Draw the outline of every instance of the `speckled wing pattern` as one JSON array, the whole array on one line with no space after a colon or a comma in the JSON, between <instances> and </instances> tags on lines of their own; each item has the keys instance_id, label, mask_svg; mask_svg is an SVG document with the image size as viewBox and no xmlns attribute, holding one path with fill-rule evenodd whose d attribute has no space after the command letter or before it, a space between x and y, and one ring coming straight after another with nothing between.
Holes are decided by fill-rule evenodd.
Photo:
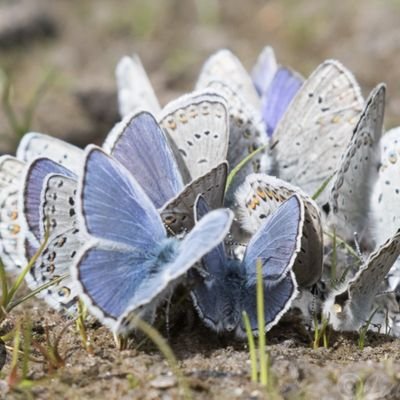
<instances>
[{"instance_id":1,"label":"speckled wing pattern","mask_svg":"<svg viewBox=\"0 0 400 400\"><path fill-rule=\"evenodd\" d=\"M222 162L227 158L229 135L229 124L227 106L224 98L211 90L204 90L180 97L166 106L159 116L159 123L170 139L171 145L186 182L197 179Z\"/></svg>"},{"instance_id":2,"label":"speckled wing pattern","mask_svg":"<svg viewBox=\"0 0 400 400\"><path fill-rule=\"evenodd\" d=\"M207 87L211 82L216 80L225 82L236 92L242 94L244 101L249 103L256 109L260 109L260 99L250 76L236 56L229 49L223 49L210 56L203 66L197 82L197 87Z\"/></svg>"},{"instance_id":3,"label":"speckled wing pattern","mask_svg":"<svg viewBox=\"0 0 400 400\"><path fill-rule=\"evenodd\" d=\"M83 245L77 220L76 206L77 179L58 174L51 174L45 180L42 195L41 212L43 228L46 228L46 220L50 221L49 235L47 244L39 256L36 262L27 275L26 279L29 287L34 290L56 278L67 275L61 282L38 293L49 305L58 310L62 310L72 315L76 313L76 302L78 298L76 287L69 274L71 266L79 249Z\"/></svg>"},{"instance_id":4,"label":"speckled wing pattern","mask_svg":"<svg viewBox=\"0 0 400 400\"><path fill-rule=\"evenodd\" d=\"M385 102L385 85L381 84L374 89L367 100L365 108L355 129L348 147L341 160L339 169L334 179L330 197L330 203L328 219L338 235L347 241L353 241L355 231L362 236L368 225L368 217L370 213L370 195L377 179L380 160L380 141L382 133Z\"/></svg>"},{"instance_id":5,"label":"speckled wing pattern","mask_svg":"<svg viewBox=\"0 0 400 400\"><path fill-rule=\"evenodd\" d=\"M389 131L383 135L380 142L381 154L381 164L379 171L378 179L373 190L371 210L374 220L372 234L377 244L381 244L396 232L400 225L400 128L399 127Z\"/></svg>"},{"instance_id":6,"label":"speckled wing pattern","mask_svg":"<svg viewBox=\"0 0 400 400\"><path fill-rule=\"evenodd\" d=\"M131 57L126 56L121 59L117 65L115 73L116 77L118 92L118 97L119 111L122 118L132 113L145 110L151 112L152 114L156 114L160 111L160 107L159 103L149 79L145 71L138 55L136 54Z\"/></svg>"},{"instance_id":7,"label":"speckled wing pattern","mask_svg":"<svg viewBox=\"0 0 400 400\"><path fill-rule=\"evenodd\" d=\"M322 271L323 251L323 236L321 220L321 216L317 204L304 192L299 188L275 177L262 174L252 174L247 177L245 181L238 189L236 193L236 197L237 211L241 225L249 233L254 234L264 222L266 218L284 202L293 195L299 196L304 204L305 214L305 218L301 240L301 250L297 256L293 269L296 275L297 281L300 286L309 286L318 281L321 276Z\"/></svg>"},{"instance_id":8,"label":"speckled wing pattern","mask_svg":"<svg viewBox=\"0 0 400 400\"><path fill-rule=\"evenodd\" d=\"M393 265L400 254L400 231L399 231L371 254L364 264L356 274L344 287L332 292L324 306L324 313L330 317L330 322L336 330L357 330L369 319L373 312L372 306L379 289L382 284L385 277Z\"/></svg>"},{"instance_id":9,"label":"speckled wing pattern","mask_svg":"<svg viewBox=\"0 0 400 400\"><path fill-rule=\"evenodd\" d=\"M22 174L23 173L24 163L12 156L5 155L0 157L0 257L7 272L13 272L26 265L26 260L19 251L21 245L22 237L21 226L18 207L19 187Z\"/></svg>"},{"instance_id":10,"label":"speckled wing pattern","mask_svg":"<svg viewBox=\"0 0 400 400\"><path fill-rule=\"evenodd\" d=\"M306 81L295 97L275 130L274 137L276 144L274 151L276 161L274 172L282 179L298 186L310 195L314 194L328 178L336 172L340 158L351 138L352 133L363 107L364 103L359 87L351 73L337 61L329 60L321 64ZM325 190L316 201L321 205L325 204L329 195L329 190Z\"/></svg>"},{"instance_id":11,"label":"speckled wing pattern","mask_svg":"<svg viewBox=\"0 0 400 400\"><path fill-rule=\"evenodd\" d=\"M227 163L223 162L204 175L188 184L178 195L167 203L160 211L163 221L166 226L169 233L176 234L192 229L195 223L194 218L194 206L197 196L201 194L205 199L211 208L214 209L222 207L228 168Z\"/></svg>"},{"instance_id":12,"label":"speckled wing pattern","mask_svg":"<svg viewBox=\"0 0 400 400\"><path fill-rule=\"evenodd\" d=\"M30 132L25 134L19 144L16 155L18 159L26 162L30 162L35 159L41 157L46 157L69 169L75 173L77 173L81 165L82 155L83 154L82 150L75 146L60 139L40 133L34 132Z\"/></svg>"}]
</instances>

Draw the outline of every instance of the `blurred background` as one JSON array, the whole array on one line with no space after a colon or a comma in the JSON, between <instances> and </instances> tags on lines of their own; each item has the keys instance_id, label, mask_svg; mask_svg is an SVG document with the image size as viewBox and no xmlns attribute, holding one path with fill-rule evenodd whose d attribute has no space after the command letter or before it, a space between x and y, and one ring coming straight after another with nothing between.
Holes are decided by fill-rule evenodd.
<instances>
[{"instance_id":1,"label":"blurred background","mask_svg":"<svg viewBox=\"0 0 400 400\"><path fill-rule=\"evenodd\" d=\"M224 47L232 49L247 68L251 68L264 45L272 45L281 64L290 66L306 77L319 63L328 58L338 59L352 70L362 87L365 97L374 85L382 81L388 84L387 110L385 124L389 128L400 124L400 0L333 1L329 0L117 0L0 0L0 80L2 100L0 109L0 152L13 152L19 140L18 136L28 129L55 135L79 145L94 142L100 143L118 117L114 73L115 65L122 56L138 53L163 104L180 93L191 90L204 60L215 50Z\"/></svg>"}]
</instances>

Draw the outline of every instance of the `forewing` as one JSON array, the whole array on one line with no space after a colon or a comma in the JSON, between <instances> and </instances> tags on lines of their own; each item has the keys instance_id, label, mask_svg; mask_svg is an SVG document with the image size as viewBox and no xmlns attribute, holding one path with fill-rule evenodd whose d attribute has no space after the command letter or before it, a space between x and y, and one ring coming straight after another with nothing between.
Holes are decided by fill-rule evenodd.
<instances>
[{"instance_id":1,"label":"forewing","mask_svg":"<svg viewBox=\"0 0 400 400\"><path fill-rule=\"evenodd\" d=\"M160 106L152 86L138 55L134 55L131 57L125 56L118 63L115 71L118 91L118 97L119 111L122 118L132 113L135 113L139 111L146 110L156 115L160 110Z\"/></svg>"},{"instance_id":2,"label":"forewing","mask_svg":"<svg viewBox=\"0 0 400 400\"><path fill-rule=\"evenodd\" d=\"M249 242L243 260L243 267L245 268L249 285L254 285L256 281L256 265L258 260L262 262L263 279L269 281L279 281L283 279L292 268L298 253L301 248L301 237L303 229L304 219L304 206L301 199L297 195L293 195L268 216Z\"/></svg>"},{"instance_id":3,"label":"forewing","mask_svg":"<svg viewBox=\"0 0 400 400\"><path fill-rule=\"evenodd\" d=\"M274 77L278 67L276 59L273 48L267 45L262 51L259 56L256 63L253 68L251 74L254 85L259 95L261 96L266 92Z\"/></svg>"},{"instance_id":4,"label":"forewing","mask_svg":"<svg viewBox=\"0 0 400 400\"><path fill-rule=\"evenodd\" d=\"M380 139L382 134L385 103L385 85L378 85L370 95L359 121L355 128L351 141L341 160L340 167L335 177L330 195L330 213L328 217L330 222L335 228L336 233L347 241L353 241L355 231L361 235L366 231L371 202L369 201L373 187L378 177L378 171L380 160Z\"/></svg>"},{"instance_id":5,"label":"forewing","mask_svg":"<svg viewBox=\"0 0 400 400\"><path fill-rule=\"evenodd\" d=\"M276 159L275 172L281 179L297 185L310 195L314 194L321 186L337 169L340 158L351 138L352 132L361 112L364 103L358 85L350 72L337 61L329 60L319 66L305 82L295 97L275 130L274 137L276 144L274 151ZM329 190L325 190L317 200L318 204L325 204L329 195Z\"/></svg>"},{"instance_id":6,"label":"forewing","mask_svg":"<svg viewBox=\"0 0 400 400\"><path fill-rule=\"evenodd\" d=\"M92 236L108 241L112 241L115 245L124 248L129 247L141 252L154 247L166 236L159 214L149 198L131 174L117 161L96 146L89 146L86 150L83 175L79 184L77 197L78 205L78 212L81 218L80 225Z\"/></svg>"},{"instance_id":7,"label":"forewing","mask_svg":"<svg viewBox=\"0 0 400 400\"><path fill-rule=\"evenodd\" d=\"M127 117L112 130L104 143L103 147L132 174L152 201L157 208L162 206L182 189L183 185L182 179L175 159L166 137L164 133L152 115L147 112L141 112L135 115Z\"/></svg>"},{"instance_id":8,"label":"forewing","mask_svg":"<svg viewBox=\"0 0 400 400\"><path fill-rule=\"evenodd\" d=\"M182 165L183 173L187 172L190 177L189 181L200 177L226 159L228 150L229 134L229 124L227 106L225 101L222 97L210 90L200 91L191 94L183 96L168 104L163 110L159 118L160 124L167 133L171 141L171 144L177 159Z\"/></svg>"}]
</instances>

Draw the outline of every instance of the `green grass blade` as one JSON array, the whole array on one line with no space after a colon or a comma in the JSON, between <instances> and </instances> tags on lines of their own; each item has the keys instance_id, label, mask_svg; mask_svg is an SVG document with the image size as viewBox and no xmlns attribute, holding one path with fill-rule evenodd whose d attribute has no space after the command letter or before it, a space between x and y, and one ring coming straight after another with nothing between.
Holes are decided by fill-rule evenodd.
<instances>
[{"instance_id":1,"label":"green grass blade","mask_svg":"<svg viewBox=\"0 0 400 400\"><path fill-rule=\"evenodd\" d=\"M255 383L259 382L258 381L258 376L257 359L255 343L253 333L251 328L249 319L247 314L244 310L242 314L248 341L250 359L251 367L251 381Z\"/></svg>"},{"instance_id":2,"label":"green grass blade","mask_svg":"<svg viewBox=\"0 0 400 400\"><path fill-rule=\"evenodd\" d=\"M256 155L267 148L268 144L267 144L263 146L262 146L255 150L243 159L232 169L227 178L226 186L225 189L225 193L227 192L233 181L238 172Z\"/></svg>"},{"instance_id":3,"label":"green grass blade","mask_svg":"<svg viewBox=\"0 0 400 400\"><path fill-rule=\"evenodd\" d=\"M39 248L32 258L26 266L18 276L14 284L11 288L8 294L7 301L6 305L5 303L5 307L7 310L7 305L12 301L17 291L21 285L26 275L30 270L33 266L40 255L46 246L48 241L49 236L48 233L48 228L47 231L45 235L45 239L44 241Z\"/></svg>"},{"instance_id":4,"label":"green grass blade","mask_svg":"<svg viewBox=\"0 0 400 400\"><path fill-rule=\"evenodd\" d=\"M333 177L334 177L335 173L333 173L324 181L314 194L313 193L312 199L315 200L319 197L326 188L329 183Z\"/></svg>"},{"instance_id":5,"label":"green grass blade","mask_svg":"<svg viewBox=\"0 0 400 400\"><path fill-rule=\"evenodd\" d=\"M361 262L363 262L359 255L346 241L342 239L335 233L335 239L334 236L330 232L324 231L325 236L326 235L333 240L334 239L338 246L339 245L344 245L344 246L349 253L355 257Z\"/></svg>"},{"instance_id":6,"label":"green grass blade","mask_svg":"<svg viewBox=\"0 0 400 400\"><path fill-rule=\"evenodd\" d=\"M256 266L257 276L257 312L258 332L259 336L258 340L259 350L260 372L260 383L265 386L269 385L268 384L268 361L266 353L266 342L265 325L264 302L262 264L261 260L257 260Z\"/></svg>"},{"instance_id":7,"label":"green grass blade","mask_svg":"<svg viewBox=\"0 0 400 400\"><path fill-rule=\"evenodd\" d=\"M39 287L32 291L27 295L19 299L18 299L10 304L9 304L6 309L8 313L10 311L14 308L40 293L41 291L46 289L61 282L63 280L69 276L69 273L67 273L54 279L40 286Z\"/></svg>"},{"instance_id":8,"label":"green grass blade","mask_svg":"<svg viewBox=\"0 0 400 400\"><path fill-rule=\"evenodd\" d=\"M2 292L1 301L1 306L4 308L7 303L8 295L8 288L7 277L5 271L4 265L1 261L0 264L0 276Z\"/></svg>"}]
</instances>

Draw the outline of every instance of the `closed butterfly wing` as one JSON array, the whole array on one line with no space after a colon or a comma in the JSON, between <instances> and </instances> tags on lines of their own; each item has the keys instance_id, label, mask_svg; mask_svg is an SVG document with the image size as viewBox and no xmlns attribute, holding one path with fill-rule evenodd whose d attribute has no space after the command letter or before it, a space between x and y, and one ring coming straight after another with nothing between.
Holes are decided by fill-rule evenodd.
<instances>
[{"instance_id":1,"label":"closed butterfly wing","mask_svg":"<svg viewBox=\"0 0 400 400\"><path fill-rule=\"evenodd\" d=\"M280 179L270 176L262 174L253 174L248 176L236 193L236 198L237 210L242 227L250 233L253 234L259 229L269 215L273 212L285 201L291 196L295 194L300 197L304 205L304 218L303 231L301 237L301 250L298 254L293 268L297 281L300 286L309 286L316 282L321 277L323 257L323 236L320 212L316 203L305 193L300 189Z\"/></svg>"},{"instance_id":2,"label":"closed butterfly wing","mask_svg":"<svg viewBox=\"0 0 400 400\"><path fill-rule=\"evenodd\" d=\"M371 210L372 216L374 220L373 223L372 235L376 243L382 243L396 232L400 225L400 128L396 128L389 131L383 135L380 142L381 154L381 165L379 169L378 178L372 193Z\"/></svg>"},{"instance_id":3,"label":"closed butterfly wing","mask_svg":"<svg viewBox=\"0 0 400 400\"><path fill-rule=\"evenodd\" d=\"M75 174L63 166L47 158L37 158L30 163L27 167L22 178L22 188L20 192L20 199L19 201L21 213L21 223L27 238L34 246L39 247L40 242L44 235L43 216L41 212L41 207L43 200L43 195L46 179L50 174L58 173L68 177L74 177ZM48 221L49 227L53 229L57 227L57 221L50 217Z\"/></svg>"},{"instance_id":4,"label":"closed butterfly wing","mask_svg":"<svg viewBox=\"0 0 400 400\"><path fill-rule=\"evenodd\" d=\"M139 56L135 55L131 57L124 56L118 63L115 71L118 90L118 98L119 110L121 117L122 117L145 110L150 112L153 114L157 114L160 110L160 106L152 86L140 60Z\"/></svg>"},{"instance_id":5,"label":"closed butterfly wing","mask_svg":"<svg viewBox=\"0 0 400 400\"><path fill-rule=\"evenodd\" d=\"M185 177L186 182L196 179L203 175L226 159L228 150L229 134L229 126L227 106L224 98L210 90L206 90L186 95L168 104L163 110L159 117L160 125L167 133L171 141L171 145Z\"/></svg>"},{"instance_id":6,"label":"closed butterfly wing","mask_svg":"<svg viewBox=\"0 0 400 400\"><path fill-rule=\"evenodd\" d=\"M0 158L0 257L6 270L10 272L25 265L26 261L19 251L21 245L22 237L20 218L18 211L18 201L20 180L24 166L24 163L11 156L5 155Z\"/></svg>"},{"instance_id":7,"label":"closed butterfly wing","mask_svg":"<svg viewBox=\"0 0 400 400\"><path fill-rule=\"evenodd\" d=\"M271 166L271 159L267 147L269 143L269 139L266 133L266 128L262 119L260 111L255 109L245 102L239 93L235 92L232 88L222 81L212 81L209 87L215 90L226 98L228 104L229 118L229 143L227 161L231 168L235 167L246 157L261 147L264 147L248 161L238 172L227 193L228 201L232 201L233 194L237 187L249 173L256 172L265 172L270 170Z\"/></svg>"},{"instance_id":8,"label":"closed butterfly wing","mask_svg":"<svg viewBox=\"0 0 400 400\"><path fill-rule=\"evenodd\" d=\"M334 329L342 331L357 330L368 321L374 311L372 306L379 289L385 277L393 265L400 254L400 231L390 238L369 256L365 263L351 280L343 287L332 292L324 306L324 314L327 316Z\"/></svg>"},{"instance_id":9,"label":"closed butterfly wing","mask_svg":"<svg viewBox=\"0 0 400 400\"><path fill-rule=\"evenodd\" d=\"M192 229L194 225L194 206L196 199L199 194L203 195L212 210L222 207L228 167L225 161L204 175L188 184L178 195L169 201L160 211L164 224L168 227L168 231L175 234Z\"/></svg>"},{"instance_id":10,"label":"closed butterfly wing","mask_svg":"<svg viewBox=\"0 0 400 400\"><path fill-rule=\"evenodd\" d=\"M183 189L183 184L181 176L173 154L166 137L164 133L152 115L147 112L141 112L133 116L129 116L119 123L116 126L107 137L103 147L133 175L157 208L161 207Z\"/></svg>"},{"instance_id":11,"label":"closed butterfly wing","mask_svg":"<svg viewBox=\"0 0 400 400\"><path fill-rule=\"evenodd\" d=\"M257 231L252 237L247 246L246 252L243 259L243 265L246 271L248 286L255 285L256 279L256 264L259 259L262 264L263 278L266 280L279 282L291 270L296 259L297 255L301 248L301 236L303 231L304 217L304 206L302 201L297 195L293 195L268 216Z\"/></svg>"},{"instance_id":12,"label":"closed butterfly wing","mask_svg":"<svg viewBox=\"0 0 400 400\"><path fill-rule=\"evenodd\" d=\"M222 49L213 54L205 63L200 73L197 83L197 88L203 88L209 86L210 82L218 80L225 82L237 92L241 94L246 102L250 103L254 108L259 109L260 105L260 100L250 76L245 69L237 57L230 51L226 49Z\"/></svg>"},{"instance_id":13,"label":"closed butterfly wing","mask_svg":"<svg viewBox=\"0 0 400 400\"><path fill-rule=\"evenodd\" d=\"M276 160L274 171L279 178L297 185L310 195L314 194L328 178L336 172L340 158L350 140L364 103L358 85L350 72L337 61L329 60L319 66L305 82L295 97L275 130L274 137L277 143L273 150ZM317 199L317 203L322 205L326 203L329 195L329 190L325 190Z\"/></svg>"},{"instance_id":14,"label":"closed butterfly wing","mask_svg":"<svg viewBox=\"0 0 400 400\"><path fill-rule=\"evenodd\" d=\"M349 145L342 158L339 169L334 179L330 199L328 219L338 235L347 241L353 241L355 231L363 236L367 227L368 217L370 211L370 195L377 179L380 160L380 139L382 134L385 100L385 85L380 84L376 87L368 98L365 108L355 129Z\"/></svg>"},{"instance_id":15,"label":"closed butterfly wing","mask_svg":"<svg viewBox=\"0 0 400 400\"><path fill-rule=\"evenodd\" d=\"M286 111L292 100L299 90L303 83L304 79L297 73L288 68L283 67L279 67L276 72L269 87L262 96L261 112L265 123L268 135L272 136L279 122Z\"/></svg>"},{"instance_id":16,"label":"closed butterfly wing","mask_svg":"<svg viewBox=\"0 0 400 400\"><path fill-rule=\"evenodd\" d=\"M40 133L31 132L24 135L17 149L17 153L16 154L17 158L25 162L30 162L35 159L41 157L46 157L71 170L72 172L77 173L80 168L83 153L81 149L60 139Z\"/></svg>"},{"instance_id":17,"label":"closed butterfly wing","mask_svg":"<svg viewBox=\"0 0 400 400\"><path fill-rule=\"evenodd\" d=\"M58 310L62 310L72 314L76 313L76 304L78 296L77 290L70 275L70 268L80 247L83 245L77 221L76 206L75 202L77 183L76 179L56 174L51 174L45 179L41 208L44 228L46 224L45 220L54 221L49 230L47 243L26 277L29 288L35 290L41 286L57 278L64 276L61 282L42 291L38 295L46 301L49 305Z\"/></svg>"},{"instance_id":18,"label":"closed butterfly wing","mask_svg":"<svg viewBox=\"0 0 400 400\"><path fill-rule=\"evenodd\" d=\"M266 93L278 69L277 63L273 48L267 45L262 51L259 56L256 63L253 68L251 74L254 85L260 97L265 93Z\"/></svg>"}]
</instances>

